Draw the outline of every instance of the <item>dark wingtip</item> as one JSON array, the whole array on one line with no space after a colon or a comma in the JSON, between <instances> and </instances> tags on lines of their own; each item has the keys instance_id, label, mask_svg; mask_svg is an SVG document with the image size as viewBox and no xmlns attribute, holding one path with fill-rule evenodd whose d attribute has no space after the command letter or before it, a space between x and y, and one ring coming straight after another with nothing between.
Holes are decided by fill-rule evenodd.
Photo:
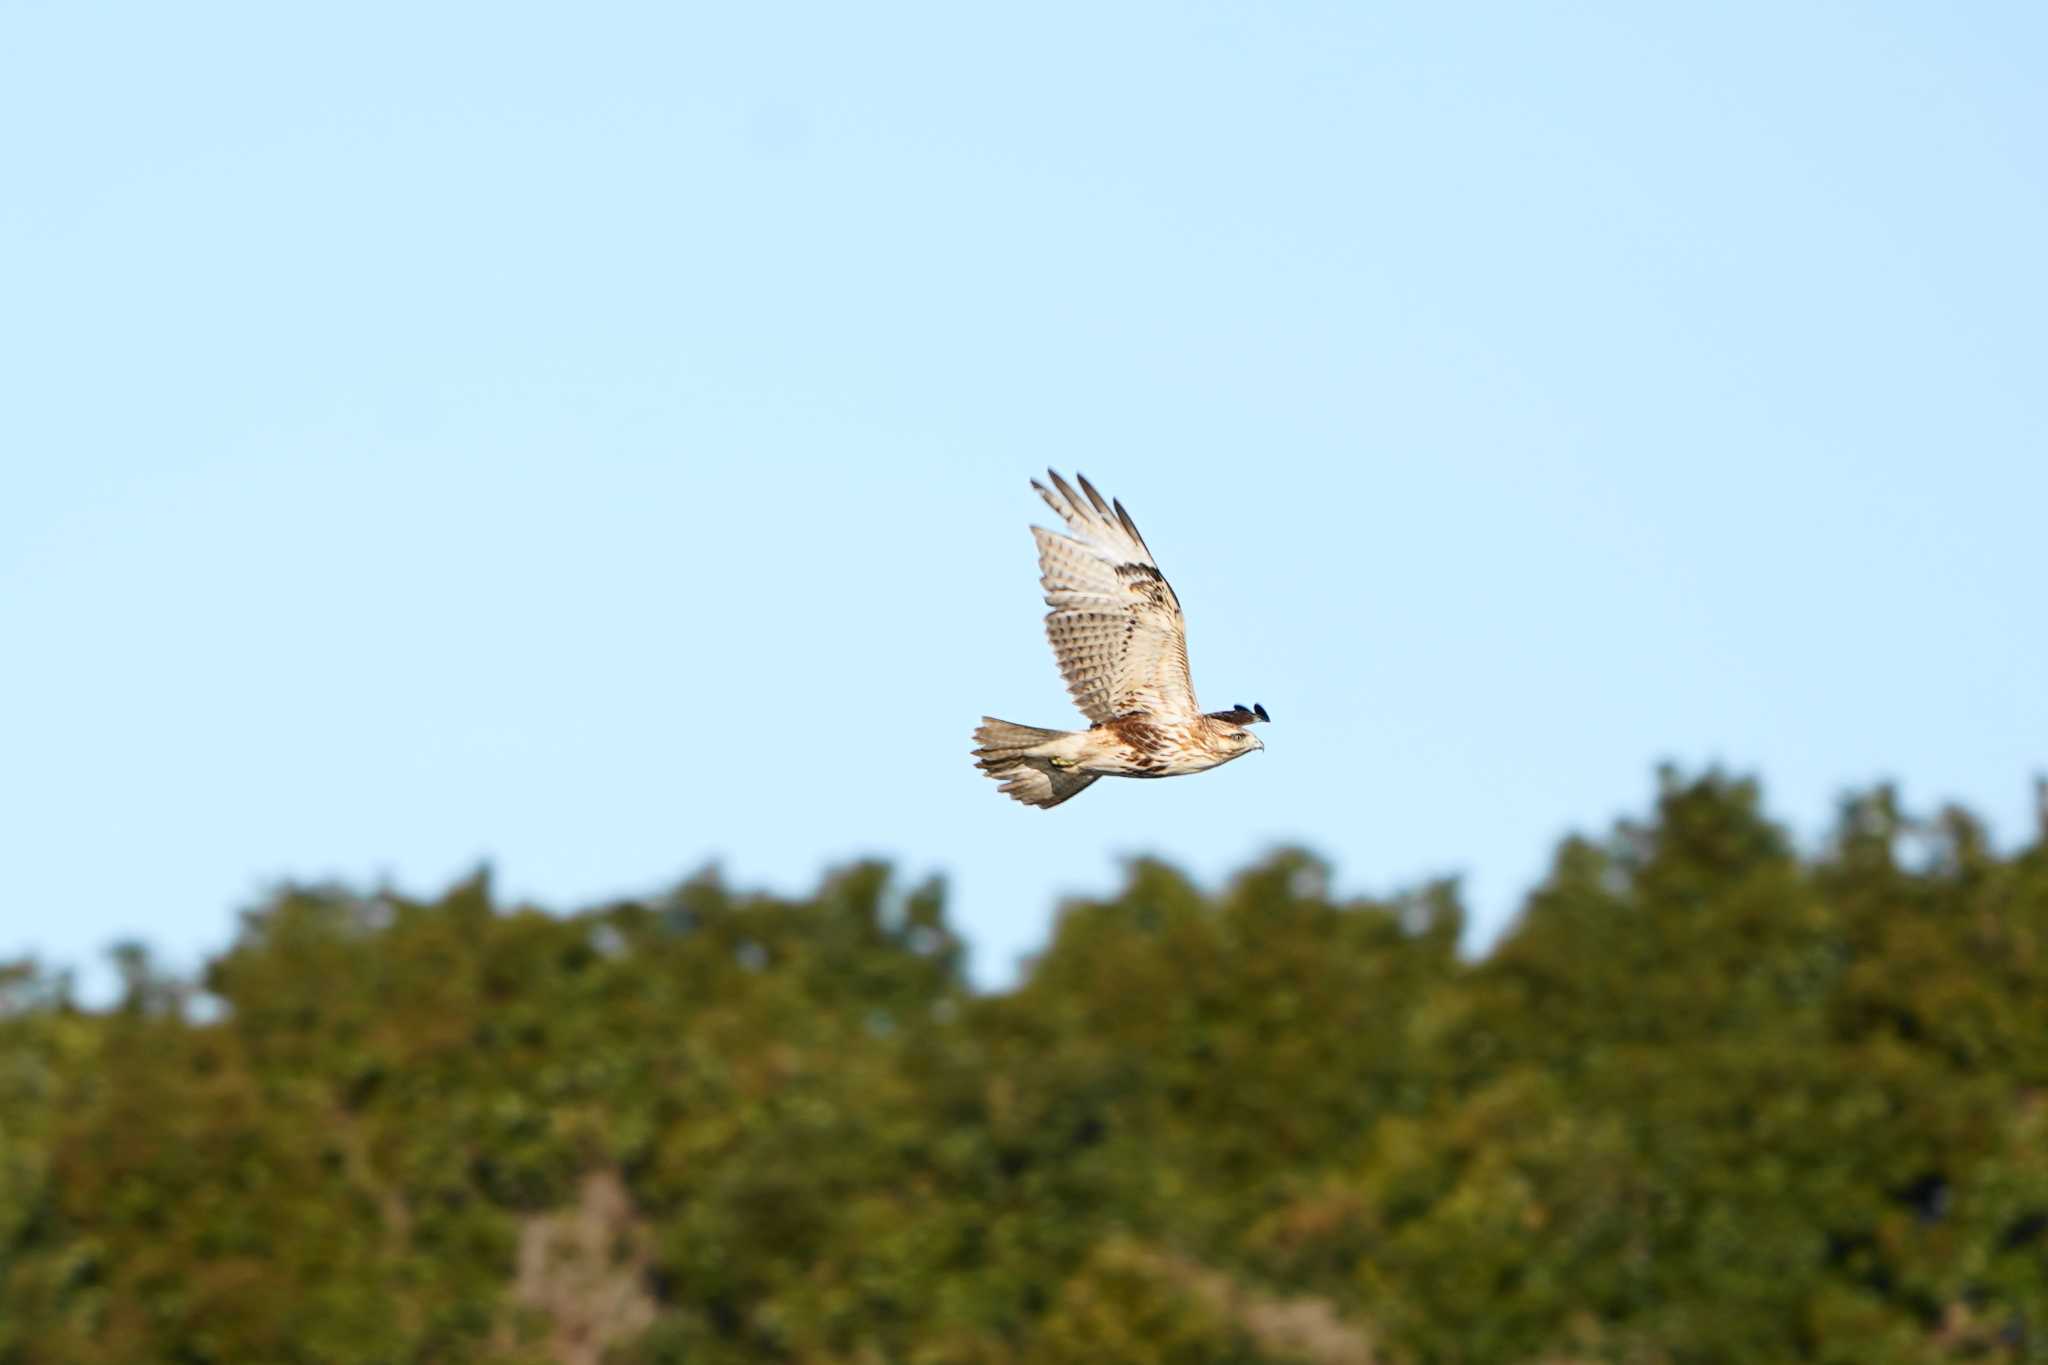
<instances>
[{"instance_id":1,"label":"dark wingtip","mask_svg":"<svg viewBox=\"0 0 2048 1365\"><path fill-rule=\"evenodd\" d=\"M1119 500L1112 499L1113 513L1124 529L1140 546L1149 549L1134 522Z\"/></svg>"},{"instance_id":2,"label":"dark wingtip","mask_svg":"<svg viewBox=\"0 0 2048 1365\"><path fill-rule=\"evenodd\" d=\"M1255 704L1253 708L1255 714L1260 721L1270 722L1270 717L1263 705L1264 704Z\"/></svg>"},{"instance_id":3,"label":"dark wingtip","mask_svg":"<svg viewBox=\"0 0 2048 1365\"><path fill-rule=\"evenodd\" d=\"M1072 487L1054 470L1048 468L1047 474L1069 507L1077 513L1081 510L1083 503Z\"/></svg>"}]
</instances>

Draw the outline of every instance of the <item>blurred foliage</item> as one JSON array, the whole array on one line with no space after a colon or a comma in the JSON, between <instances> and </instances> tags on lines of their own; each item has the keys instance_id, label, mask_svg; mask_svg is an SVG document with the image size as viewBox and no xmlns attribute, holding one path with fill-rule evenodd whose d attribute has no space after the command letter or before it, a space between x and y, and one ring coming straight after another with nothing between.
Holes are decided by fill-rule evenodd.
<instances>
[{"instance_id":1,"label":"blurred foliage","mask_svg":"<svg viewBox=\"0 0 2048 1365\"><path fill-rule=\"evenodd\" d=\"M1914 821L1882 790L1847 802L1826 848L1802 857L1746 781L1665 774L1649 818L1564 844L1516 925L1482 960L1459 957L1462 914L1449 884L1386 902L1333 900L1321 863L1282 851L1211 894L1159 863L1137 863L1117 898L1066 905L1048 947L1008 993L971 993L937 886L899 887L879 865L849 867L802 901L742 894L705 875L661 898L558 916L497 904L481 875L432 900L295 887L263 905L197 983L167 978L138 946L120 948L122 1000L94 1011L28 964L0 970L0 1364L203 1362L813 1362L1020 1365L1024 1362L1621 1363L2048 1361L2048 847L2000 853L1964 811Z\"/></svg>"}]
</instances>

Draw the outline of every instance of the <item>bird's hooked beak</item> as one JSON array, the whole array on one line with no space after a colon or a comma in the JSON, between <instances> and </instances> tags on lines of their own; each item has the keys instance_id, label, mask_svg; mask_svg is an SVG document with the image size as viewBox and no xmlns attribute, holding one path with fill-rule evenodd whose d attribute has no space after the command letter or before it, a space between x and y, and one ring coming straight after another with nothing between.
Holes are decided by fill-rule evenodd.
<instances>
[{"instance_id":1,"label":"bird's hooked beak","mask_svg":"<svg viewBox=\"0 0 2048 1365\"><path fill-rule=\"evenodd\" d=\"M1249 736L1254 750L1263 750L1265 747L1262 741L1257 735L1254 734Z\"/></svg>"}]
</instances>

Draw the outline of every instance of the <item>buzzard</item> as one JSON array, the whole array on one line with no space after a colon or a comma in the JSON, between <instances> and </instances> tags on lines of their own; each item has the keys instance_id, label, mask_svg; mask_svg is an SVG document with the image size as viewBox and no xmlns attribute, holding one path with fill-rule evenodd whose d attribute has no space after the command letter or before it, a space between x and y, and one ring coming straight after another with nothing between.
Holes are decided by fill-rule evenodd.
<instances>
[{"instance_id":1,"label":"buzzard","mask_svg":"<svg viewBox=\"0 0 2048 1365\"><path fill-rule=\"evenodd\" d=\"M1047 605L1046 629L1068 689L1091 726L1079 732L1037 728L986 717L975 732L977 765L1017 801L1046 809L1064 802L1104 776L1155 778L1202 772L1265 746L1245 727L1270 719L1262 705L1202 714L1191 685L1181 605L1121 502L1106 502L1085 477L1078 476L1080 495L1056 472L1047 471L1054 489L1031 483L1072 534L1034 528Z\"/></svg>"}]
</instances>

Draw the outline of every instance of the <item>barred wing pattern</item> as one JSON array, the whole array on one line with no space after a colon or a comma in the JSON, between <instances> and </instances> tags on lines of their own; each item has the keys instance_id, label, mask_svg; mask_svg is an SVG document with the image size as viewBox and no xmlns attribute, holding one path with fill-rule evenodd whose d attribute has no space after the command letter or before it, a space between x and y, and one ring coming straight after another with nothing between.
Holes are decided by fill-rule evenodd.
<instances>
[{"instance_id":1,"label":"barred wing pattern","mask_svg":"<svg viewBox=\"0 0 2048 1365\"><path fill-rule=\"evenodd\" d=\"M1067 535L1034 527L1048 612L1045 625L1062 674L1079 709L1095 724L1133 713L1190 720L1199 714L1190 676L1181 606L1121 502L1106 502L1085 477L1078 476L1080 495L1055 472L1048 471L1054 491L1033 480L1033 486L1073 534Z\"/></svg>"}]
</instances>

